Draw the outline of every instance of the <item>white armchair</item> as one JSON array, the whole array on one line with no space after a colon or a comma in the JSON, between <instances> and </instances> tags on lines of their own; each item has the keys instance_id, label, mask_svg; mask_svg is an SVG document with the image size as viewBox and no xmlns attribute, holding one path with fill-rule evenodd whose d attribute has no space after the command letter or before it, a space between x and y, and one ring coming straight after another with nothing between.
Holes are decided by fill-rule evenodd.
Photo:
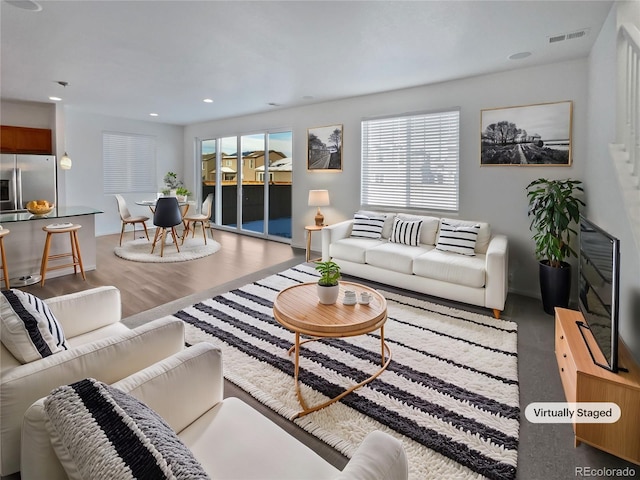
<instances>
[{"instance_id":1,"label":"white armchair","mask_svg":"<svg viewBox=\"0 0 640 480\"><path fill-rule=\"evenodd\" d=\"M367 436L342 472L268 419L237 398L223 398L222 356L220 350L207 343L199 343L113 385L139 399L160 415L175 432L211 478L254 480L325 480L349 479L370 480L407 480L408 466L405 452L400 441L382 432L374 432ZM44 406L44 399L40 399L29 408L24 417L21 479L28 480L46 478L50 480L67 479L67 472L77 472L79 467L69 454L52 428Z\"/></svg>"},{"instance_id":2,"label":"white armchair","mask_svg":"<svg viewBox=\"0 0 640 480\"><path fill-rule=\"evenodd\" d=\"M184 348L184 326L181 321L165 319L154 321L132 330L121 323L121 307L120 292L114 287L106 286L52 298L45 301L63 328L70 349L22 365L3 344L0 349L0 476L8 475L20 470L20 454L21 426L24 413L33 402L49 393L55 387L77 381L89 376L107 383L113 383L179 351Z\"/></svg>"}]
</instances>

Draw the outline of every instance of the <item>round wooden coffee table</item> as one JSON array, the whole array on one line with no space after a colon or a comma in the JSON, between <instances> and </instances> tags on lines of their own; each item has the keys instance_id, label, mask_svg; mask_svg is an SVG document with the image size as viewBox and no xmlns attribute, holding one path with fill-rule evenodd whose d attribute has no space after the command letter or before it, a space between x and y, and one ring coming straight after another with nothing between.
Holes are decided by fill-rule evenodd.
<instances>
[{"instance_id":1,"label":"round wooden coffee table","mask_svg":"<svg viewBox=\"0 0 640 480\"><path fill-rule=\"evenodd\" d=\"M319 304L316 291L317 282L293 285L283 290L277 295L273 305L274 316L279 323L295 333L295 343L288 353L295 352L295 361L294 378L298 399L302 408L297 417L316 411L334 403L358 388L378 377L389 365L391 358L391 352L384 338L384 325L387 319L387 306L385 298L375 290L366 286L351 282L340 282L340 292L337 303L330 305ZM381 347L381 369L365 380L349 388L339 395L321 404L314 406L308 406L301 393L298 379L300 347L305 343L325 338L335 338L362 335L380 329ZM354 290L360 299L360 293L366 291L372 296L369 304L346 305L342 303L345 290ZM301 335L313 337L302 341Z\"/></svg>"}]
</instances>

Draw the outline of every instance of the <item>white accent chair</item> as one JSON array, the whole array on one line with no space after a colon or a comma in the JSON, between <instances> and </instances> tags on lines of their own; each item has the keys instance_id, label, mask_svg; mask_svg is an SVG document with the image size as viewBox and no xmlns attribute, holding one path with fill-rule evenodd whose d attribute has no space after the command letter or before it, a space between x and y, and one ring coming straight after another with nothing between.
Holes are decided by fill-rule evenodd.
<instances>
[{"instance_id":1,"label":"white accent chair","mask_svg":"<svg viewBox=\"0 0 640 480\"><path fill-rule=\"evenodd\" d=\"M63 328L69 349L26 364L20 363L3 344L0 348L0 476L16 473L20 468L21 425L24 413L33 402L49 393L53 388L80 380L87 377L92 377L107 383L113 383L182 350L184 346L184 323L175 319L160 319L131 330L121 322L121 299L119 290L111 286L104 286L44 300Z\"/></svg>"},{"instance_id":2,"label":"white accent chair","mask_svg":"<svg viewBox=\"0 0 640 480\"><path fill-rule=\"evenodd\" d=\"M117 201L119 214L122 222L122 226L119 244L121 246L124 233L126 225L129 224L133 225L133 229L134 239L135 241L135 227L136 223L141 223L144 229L148 241L149 239L147 228L145 222L150 218L145 216L132 216L129 210L123 197L119 194L114 194Z\"/></svg>"},{"instance_id":3,"label":"white accent chair","mask_svg":"<svg viewBox=\"0 0 640 480\"><path fill-rule=\"evenodd\" d=\"M271 421L237 398L223 398L222 351L208 343L201 343L188 348L113 385L139 399L161 416L178 435L211 478L253 480L348 480L406 480L408 476L408 463L402 443L388 434L378 431L368 434L342 472ZM46 479L50 480L67 479L67 472L77 471L77 467L55 433L51 434L43 398L29 408L24 417L21 480Z\"/></svg>"}]
</instances>

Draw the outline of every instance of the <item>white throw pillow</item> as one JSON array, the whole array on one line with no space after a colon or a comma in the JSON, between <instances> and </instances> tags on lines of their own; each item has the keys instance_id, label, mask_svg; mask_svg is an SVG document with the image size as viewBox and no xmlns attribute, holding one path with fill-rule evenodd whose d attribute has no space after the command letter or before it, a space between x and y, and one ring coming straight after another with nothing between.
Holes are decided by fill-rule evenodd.
<instances>
[{"instance_id":1,"label":"white throw pillow","mask_svg":"<svg viewBox=\"0 0 640 480\"><path fill-rule=\"evenodd\" d=\"M356 213L354 216L354 221L351 234L351 237L355 237L377 239L381 238L386 216L369 216Z\"/></svg>"},{"instance_id":2,"label":"white throw pillow","mask_svg":"<svg viewBox=\"0 0 640 480\"><path fill-rule=\"evenodd\" d=\"M418 246L420 238L420 234L423 222L421 221L405 221L395 216L392 233L390 237L390 242L414 246Z\"/></svg>"},{"instance_id":3,"label":"white throw pillow","mask_svg":"<svg viewBox=\"0 0 640 480\"><path fill-rule=\"evenodd\" d=\"M480 224L472 225L454 225L445 221L441 221L440 232L436 246L436 249L470 256L475 256L475 248L478 235L480 228Z\"/></svg>"},{"instance_id":4,"label":"white throw pillow","mask_svg":"<svg viewBox=\"0 0 640 480\"><path fill-rule=\"evenodd\" d=\"M355 213L358 214L365 215L370 217L375 216L381 216L385 218L385 220L382 232L382 238L387 240L390 236L392 231L393 225L393 220L396 215L395 213L381 212L366 210L360 210Z\"/></svg>"},{"instance_id":5,"label":"white throw pillow","mask_svg":"<svg viewBox=\"0 0 640 480\"><path fill-rule=\"evenodd\" d=\"M3 344L13 355L19 361L24 364L46 357L58 352L68 349L63 329L45 302L31 294L15 289L1 291L0 298L0 337Z\"/></svg>"}]
</instances>

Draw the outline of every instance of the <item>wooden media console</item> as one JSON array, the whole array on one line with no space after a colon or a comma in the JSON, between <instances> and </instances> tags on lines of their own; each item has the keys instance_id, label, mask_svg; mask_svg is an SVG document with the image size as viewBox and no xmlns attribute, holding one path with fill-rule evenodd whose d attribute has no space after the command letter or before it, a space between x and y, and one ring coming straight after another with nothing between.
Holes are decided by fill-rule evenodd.
<instances>
[{"instance_id":1,"label":"wooden media console","mask_svg":"<svg viewBox=\"0 0 640 480\"><path fill-rule=\"evenodd\" d=\"M586 329L581 333L577 322L584 322L584 318L580 312L556 307L555 320L555 352L563 388L568 402L613 402L621 408L621 417L616 423L573 423L576 447L583 442L636 464L640 464L640 368L635 362L622 341L619 342L618 361L619 366L628 370L614 373L598 366L594 362L585 342L589 342L589 346L596 361L607 364L590 331Z\"/></svg>"}]
</instances>

